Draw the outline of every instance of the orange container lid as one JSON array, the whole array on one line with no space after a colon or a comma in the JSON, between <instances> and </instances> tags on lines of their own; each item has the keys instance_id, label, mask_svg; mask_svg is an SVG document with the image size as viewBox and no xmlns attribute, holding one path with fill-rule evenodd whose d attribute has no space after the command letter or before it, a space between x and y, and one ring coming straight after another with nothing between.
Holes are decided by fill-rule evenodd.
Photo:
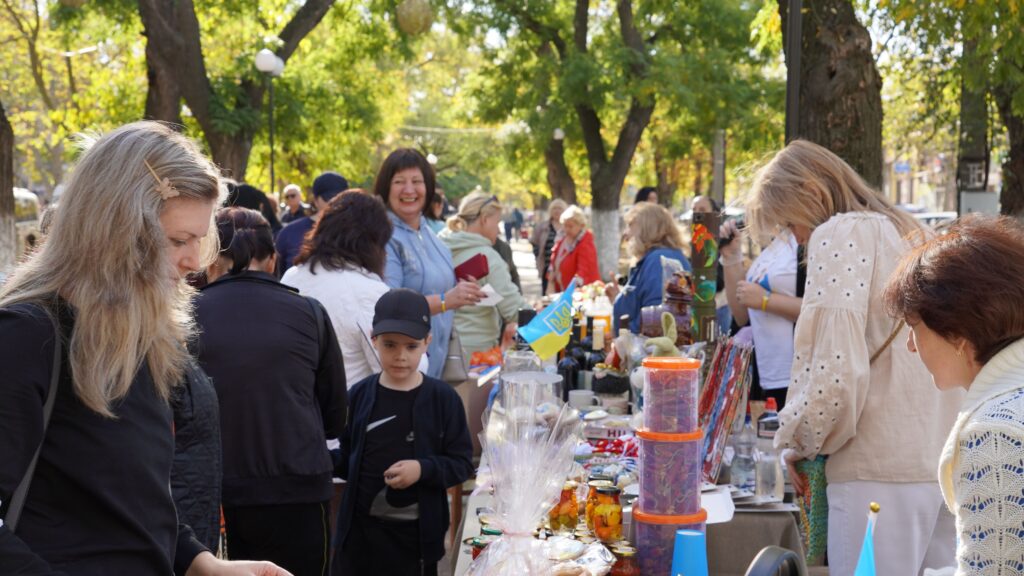
<instances>
[{"instance_id":1,"label":"orange container lid","mask_svg":"<svg viewBox=\"0 0 1024 576\"><path fill-rule=\"evenodd\" d=\"M636 435L642 439L664 442L692 442L703 438L703 432L700 428L693 432L687 433L666 433L654 432L643 429L636 430Z\"/></svg>"},{"instance_id":2,"label":"orange container lid","mask_svg":"<svg viewBox=\"0 0 1024 576\"><path fill-rule=\"evenodd\" d=\"M663 370L698 370L702 363L696 359L677 357L648 357L643 359L642 363L643 367L647 368Z\"/></svg>"},{"instance_id":3,"label":"orange container lid","mask_svg":"<svg viewBox=\"0 0 1024 576\"><path fill-rule=\"evenodd\" d=\"M686 525L702 523L706 522L708 516L707 511L702 508L698 513L691 515L659 515L643 513L634 507L632 514L633 518L639 521L647 524L666 525Z\"/></svg>"}]
</instances>

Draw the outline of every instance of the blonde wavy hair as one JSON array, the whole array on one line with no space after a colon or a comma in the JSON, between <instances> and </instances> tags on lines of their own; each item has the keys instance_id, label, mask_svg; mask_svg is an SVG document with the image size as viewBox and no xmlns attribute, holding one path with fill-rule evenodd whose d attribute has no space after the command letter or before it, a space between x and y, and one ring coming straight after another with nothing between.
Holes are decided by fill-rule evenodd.
<instances>
[{"instance_id":1,"label":"blonde wavy hair","mask_svg":"<svg viewBox=\"0 0 1024 576\"><path fill-rule=\"evenodd\" d=\"M84 153L73 170L48 235L38 251L17 268L0 291L0 308L20 303L35 303L53 315L58 297L67 301L75 311L74 327L67 348L75 392L84 405L103 416L114 418L110 404L126 395L142 363L147 362L159 395L166 400L179 382L188 356L184 345L194 331L190 303L193 292L182 282L171 282L167 254L169 243L159 220L165 201L149 165L161 180L166 179L182 199L218 203L226 196L217 170L192 141L158 122L136 122L116 129L98 138L83 137ZM204 261L212 263L217 253L217 232L211 217L210 230L202 247Z\"/></svg>"},{"instance_id":2,"label":"blonde wavy hair","mask_svg":"<svg viewBox=\"0 0 1024 576\"><path fill-rule=\"evenodd\" d=\"M497 197L481 191L474 191L461 200L457 214L448 219L446 223L448 228L453 231L464 231L466 227L482 217L488 217L503 212L503 207L497 199Z\"/></svg>"},{"instance_id":3,"label":"blonde wavy hair","mask_svg":"<svg viewBox=\"0 0 1024 576\"><path fill-rule=\"evenodd\" d=\"M923 233L924 229L913 217L894 206L889 200L873 189L844 161L828 149L805 140L795 140L775 155L756 175L751 196L747 201L748 222L755 237L762 241L782 232L791 225L803 226L812 231L836 214L851 212L875 212L887 216L903 237Z\"/></svg>"},{"instance_id":4,"label":"blonde wavy hair","mask_svg":"<svg viewBox=\"0 0 1024 576\"><path fill-rule=\"evenodd\" d=\"M627 226L634 226L634 231L630 239L630 249L635 258L641 258L652 249L658 247L671 248L681 250L684 245L683 236L669 211L661 205L647 202L642 202L631 207L625 218Z\"/></svg>"},{"instance_id":5,"label":"blonde wavy hair","mask_svg":"<svg viewBox=\"0 0 1024 576\"><path fill-rule=\"evenodd\" d=\"M585 229L587 228L588 224L587 218L583 210L578 205L572 205L565 209L560 217L560 223L564 225L566 223L570 221L574 221Z\"/></svg>"}]
</instances>

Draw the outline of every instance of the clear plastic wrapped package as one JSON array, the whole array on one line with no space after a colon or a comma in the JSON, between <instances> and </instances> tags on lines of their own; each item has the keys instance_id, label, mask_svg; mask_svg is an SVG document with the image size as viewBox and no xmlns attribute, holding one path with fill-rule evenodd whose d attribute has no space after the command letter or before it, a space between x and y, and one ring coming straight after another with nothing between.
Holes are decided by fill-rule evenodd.
<instances>
[{"instance_id":1,"label":"clear plastic wrapped package","mask_svg":"<svg viewBox=\"0 0 1024 576\"><path fill-rule=\"evenodd\" d=\"M492 409L485 418L481 440L489 471L489 480L494 489L494 525L504 533L498 540L488 546L470 566L468 576L573 575L603 576L610 571L615 558L602 545L586 545L558 538L539 540L533 538L534 531L548 516L551 509L558 501L564 484L572 469L574 450L581 437L582 425L577 412L568 405L552 403L550 382L541 374L533 380L524 372L504 383Z\"/></svg>"}]
</instances>

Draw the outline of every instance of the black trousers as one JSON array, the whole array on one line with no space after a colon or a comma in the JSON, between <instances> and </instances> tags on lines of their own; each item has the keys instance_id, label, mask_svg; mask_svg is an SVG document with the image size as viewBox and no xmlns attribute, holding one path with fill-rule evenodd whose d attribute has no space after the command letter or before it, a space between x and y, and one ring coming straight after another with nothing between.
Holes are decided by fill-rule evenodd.
<instances>
[{"instance_id":1,"label":"black trousers","mask_svg":"<svg viewBox=\"0 0 1024 576\"><path fill-rule=\"evenodd\" d=\"M332 570L332 576L437 576L437 562L423 562L421 552L418 521L385 521L359 513L355 513L345 541L337 552Z\"/></svg>"},{"instance_id":2,"label":"black trousers","mask_svg":"<svg viewBox=\"0 0 1024 576\"><path fill-rule=\"evenodd\" d=\"M273 562L296 576L324 576L328 575L330 530L329 521L329 501L314 503L237 507L224 507L228 557L233 560L261 560Z\"/></svg>"}]
</instances>

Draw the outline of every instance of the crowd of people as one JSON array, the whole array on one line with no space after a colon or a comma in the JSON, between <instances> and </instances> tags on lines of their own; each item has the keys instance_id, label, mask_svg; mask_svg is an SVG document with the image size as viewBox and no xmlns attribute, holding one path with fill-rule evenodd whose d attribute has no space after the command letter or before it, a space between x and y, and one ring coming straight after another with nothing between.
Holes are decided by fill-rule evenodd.
<instances>
[{"instance_id":1,"label":"crowd of people","mask_svg":"<svg viewBox=\"0 0 1024 576\"><path fill-rule=\"evenodd\" d=\"M433 166L415 149L396 149L383 161L370 190L352 189L342 175L325 171L311 182L312 204L304 204L301 186L286 186L281 210L253 186L227 184L192 141L158 123L136 122L92 141L80 158L43 242L0 287L0 348L7 376L0 390L0 574L436 574L453 519L446 493L473 474L468 406L455 388L462 356L497 348L514 333L519 311L534 306L523 295L509 242L526 236L524 214L483 190L468 194L451 210L437 184ZM750 334L755 350L753 399L774 398L781 408L776 438L798 494L808 490L800 466L817 462L827 478L829 564L834 574L854 573L871 500L887 510L874 538L878 574L913 574L959 563L958 574L982 574L1023 561L1024 355L1024 233L1014 220L966 217L941 234L926 229L871 188L840 158L820 146L796 140L760 169L747 201L746 222L727 221L720 229L721 328ZM635 262L622 282L607 278L615 326L639 333L642 308L662 303L664 261L691 269L680 227L652 189L644 188L625 216L625 249ZM603 281L585 209L554 199L536 222L530 237L544 295ZM346 481L337 513L330 511L335 476ZM710 197L693 201L694 212L722 212ZM742 235L762 246L752 262L742 252ZM222 510L229 561L218 558Z\"/></svg>"}]
</instances>

